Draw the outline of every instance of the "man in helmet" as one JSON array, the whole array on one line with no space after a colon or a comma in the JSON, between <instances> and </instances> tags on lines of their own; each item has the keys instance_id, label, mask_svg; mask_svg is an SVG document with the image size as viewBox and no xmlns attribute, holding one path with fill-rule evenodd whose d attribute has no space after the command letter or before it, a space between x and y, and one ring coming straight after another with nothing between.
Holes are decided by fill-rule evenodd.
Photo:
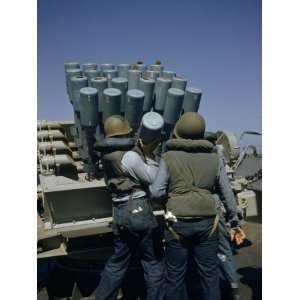
<instances>
[{"instance_id":1,"label":"man in helmet","mask_svg":"<svg viewBox=\"0 0 300 300\"><path fill-rule=\"evenodd\" d=\"M231 296L233 300L237 300L240 299L239 290L239 283L238 276L236 270L232 252L230 232L228 234L228 230L227 221L228 219L232 221L234 218L237 222L237 228L241 227L240 226L239 220L235 217L236 213L235 213L238 209L236 201L232 201L232 197L227 198L229 202L225 199L220 197L219 195L215 194L216 203L218 211L220 217L219 224L219 246L218 253L220 273L221 277L224 282L226 286L230 288ZM218 137L216 133L209 132L205 132L205 139L211 141L215 146L215 150L219 155L224 166L226 169L226 163L223 151L223 146L215 144ZM234 214L231 217L230 214ZM238 213L240 215L242 214Z\"/></svg>"},{"instance_id":2,"label":"man in helmet","mask_svg":"<svg viewBox=\"0 0 300 300\"><path fill-rule=\"evenodd\" d=\"M196 267L202 289L202 300L220 300L218 262L218 216L216 208L214 194L219 192L228 203L234 201L234 196L230 186L226 172L218 154L214 152L214 147L212 143L204 139L205 121L202 116L194 112L187 112L181 116L175 126L173 133L175 138L168 141L166 145L167 151L163 154L156 179L149 189L153 197L165 200L166 209L167 229L165 233L166 247L166 300L187 299L187 293L185 285L185 276L189 255L191 255ZM237 228L237 221L236 211L230 212L231 236L239 243L243 238Z\"/></svg>"},{"instance_id":3,"label":"man in helmet","mask_svg":"<svg viewBox=\"0 0 300 300\"><path fill-rule=\"evenodd\" d=\"M113 212L114 253L109 259L102 274L101 279L96 294L96 299L101 300L116 299L122 280L129 265L131 257L137 253L141 259L146 283L147 300L162 299L163 271L162 257L158 256L154 248L155 240L154 230L157 226L156 220L152 212L144 217L141 213L149 211L150 206L147 195L147 189L149 184L153 182L157 172L158 166L156 162L150 158L152 152L159 143L159 139L155 137L146 144L140 139L136 142L131 136L132 131L127 120L121 116L115 115L108 118L104 124L105 138L96 148L101 151L106 184L112 195ZM129 214L135 213L134 217L142 216L142 222L135 224L130 223Z\"/></svg>"}]
</instances>

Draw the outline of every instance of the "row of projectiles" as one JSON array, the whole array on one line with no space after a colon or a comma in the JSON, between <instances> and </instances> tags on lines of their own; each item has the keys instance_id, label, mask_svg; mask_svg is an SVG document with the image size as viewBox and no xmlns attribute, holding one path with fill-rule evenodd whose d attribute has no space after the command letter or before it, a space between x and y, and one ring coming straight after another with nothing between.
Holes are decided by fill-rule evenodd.
<instances>
[{"instance_id":1,"label":"row of projectiles","mask_svg":"<svg viewBox=\"0 0 300 300\"><path fill-rule=\"evenodd\" d=\"M74 118L77 133L74 136L80 155L84 161L91 161L86 163L86 173L94 173L91 151L94 142L93 137L97 141L101 140L103 136L103 125L106 119L112 115L124 115L135 132L138 130L142 118L144 114L150 111L154 111L159 113L163 116L165 124L165 133L167 138L176 122L182 113L192 111L197 112L199 108L202 93L200 89L191 87L187 87L187 80L171 71L166 71L158 60L154 65L147 66L140 62L134 65L124 64L115 65L111 64L101 64L99 69L97 64L90 63L81 65L77 62L65 63L65 69L67 93L74 109Z\"/></svg>"}]
</instances>

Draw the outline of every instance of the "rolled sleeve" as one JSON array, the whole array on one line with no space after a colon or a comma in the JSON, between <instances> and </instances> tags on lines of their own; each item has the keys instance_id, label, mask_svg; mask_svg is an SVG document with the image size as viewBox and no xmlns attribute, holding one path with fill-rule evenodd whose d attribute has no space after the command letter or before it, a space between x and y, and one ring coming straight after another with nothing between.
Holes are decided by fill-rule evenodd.
<instances>
[{"instance_id":1,"label":"rolled sleeve","mask_svg":"<svg viewBox=\"0 0 300 300\"><path fill-rule=\"evenodd\" d=\"M149 190L152 197L161 199L165 198L165 197L167 193L167 188L169 179L169 175L167 167L165 162L163 158L162 160L161 158L158 171L155 179L153 183L149 186Z\"/></svg>"}]
</instances>

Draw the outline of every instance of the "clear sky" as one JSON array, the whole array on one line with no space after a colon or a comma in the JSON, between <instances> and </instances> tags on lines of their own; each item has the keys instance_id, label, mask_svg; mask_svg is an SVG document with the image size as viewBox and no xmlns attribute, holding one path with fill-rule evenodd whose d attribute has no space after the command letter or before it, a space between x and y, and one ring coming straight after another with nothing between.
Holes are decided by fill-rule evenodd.
<instances>
[{"instance_id":1,"label":"clear sky","mask_svg":"<svg viewBox=\"0 0 300 300\"><path fill-rule=\"evenodd\" d=\"M261 131L261 0L159 0L144 1L140 0L107 1L95 0L38 0L38 119L58 120L73 119L72 107L66 95L63 63L69 61L104 63L132 63L142 59L147 65L159 58L167 70L171 70L187 78L190 86L201 88L203 92L200 111L206 117L208 130L217 130L223 128L239 133L244 130L254 130Z\"/></svg>"}]
</instances>

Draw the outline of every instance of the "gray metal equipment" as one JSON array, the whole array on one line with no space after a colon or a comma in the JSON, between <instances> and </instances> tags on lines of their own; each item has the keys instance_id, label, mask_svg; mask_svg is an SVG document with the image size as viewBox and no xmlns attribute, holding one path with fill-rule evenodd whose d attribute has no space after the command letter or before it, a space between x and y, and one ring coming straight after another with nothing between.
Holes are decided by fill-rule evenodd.
<instances>
[{"instance_id":1,"label":"gray metal equipment","mask_svg":"<svg viewBox=\"0 0 300 300\"><path fill-rule=\"evenodd\" d=\"M145 77L150 78L154 80L156 80L160 75L160 73L158 71L148 70L145 72Z\"/></svg>"},{"instance_id":2,"label":"gray metal equipment","mask_svg":"<svg viewBox=\"0 0 300 300\"><path fill-rule=\"evenodd\" d=\"M135 70L129 70L128 73L128 89L138 89L139 80L141 76L142 72L139 70Z\"/></svg>"},{"instance_id":3,"label":"gray metal equipment","mask_svg":"<svg viewBox=\"0 0 300 300\"><path fill-rule=\"evenodd\" d=\"M168 91L171 88L172 80L166 78L160 77L156 80L155 89L155 110L159 112L163 112L164 109Z\"/></svg>"},{"instance_id":4,"label":"gray metal equipment","mask_svg":"<svg viewBox=\"0 0 300 300\"><path fill-rule=\"evenodd\" d=\"M155 80L148 78L150 79L146 79L142 77L141 76L139 83L139 90L143 91L144 95L145 95L144 99L143 112L147 112L151 110L153 103L154 90L155 84Z\"/></svg>"},{"instance_id":5,"label":"gray metal equipment","mask_svg":"<svg viewBox=\"0 0 300 300\"><path fill-rule=\"evenodd\" d=\"M98 66L97 64L93 63L86 63L82 65L82 68L84 72L88 70L97 70Z\"/></svg>"},{"instance_id":6,"label":"gray metal equipment","mask_svg":"<svg viewBox=\"0 0 300 300\"><path fill-rule=\"evenodd\" d=\"M184 97L184 93L185 92L180 89L174 88L170 88L168 91L167 97L165 105L163 117L166 124L175 125L175 124L180 116L181 111Z\"/></svg>"},{"instance_id":7,"label":"gray metal equipment","mask_svg":"<svg viewBox=\"0 0 300 300\"><path fill-rule=\"evenodd\" d=\"M50 141L42 142L38 143L38 150L45 154L45 153L49 153L56 154L54 153L61 154L67 154L72 153L72 152L71 148L67 145L65 141L61 141L60 140L56 141Z\"/></svg>"},{"instance_id":8,"label":"gray metal equipment","mask_svg":"<svg viewBox=\"0 0 300 300\"><path fill-rule=\"evenodd\" d=\"M136 89L132 89L127 91L127 97L125 105L125 116L129 123L131 128L135 130L139 129L141 119L142 119L143 114L143 110L144 98L145 94L140 90Z\"/></svg>"},{"instance_id":9,"label":"gray metal equipment","mask_svg":"<svg viewBox=\"0 0 300 300\"><path fill-rule=\"evenodd\" d=\"M150 70L159 72L161 75L164 69L164 66L163 66L159 64L152 64L154 65L150 65Z\"/></svg>"},{"instance_id":10,"label":"gray metal equipment","mask_svg":"<svg viewBox=\"0 0 300 300\"><path fill-rule=\"evenodd\" d=\"M86 76L88 79L88 83L90 87L91 85L91 80L96 77L100 77L101 75L101 71L99 70L89 69L91 70L87 70L83 72L84 76Z\"/></svg>"},{"instance_id":11,"label":"gray metal equipment","mask_svg":"<svg viewBox=\"0 0 300 300\"><path fill-rule=\"evenodd\" d=\"M71 95L71 88L70 84L71 85L70 81L72 77L80 75L82 76L83 74L82 75L82 70L80 69L68 69L65 71L66 83L67 93L69 96L70 101L72 101L70 97Z\"/></svg>"},{"instance_id":12,"label":"gray metal equipment","mask_svg":"<svg viewBox=\"0 0 300 300\"><path fill-rule=\"evenodd\" d=\"M80 106L79 108L80 100L80 89L88 86L88 78L84 76L78 75L71 78L71 93L70 97L71 97L74 110L78 112L80 111Z\"/></svg>"},{"instance_id":13,"label":"gray metal equipment","mask_svg":"<svg viewBox=\"0 0 300 300\"><path fill-rule=\"evenodd\" d=\"M71 69L80 69L80 64L77 62L68 62L64 64L64 67L65 71Z\"/></svg>"},{"instance_id":14,"label":"gray metal equipment","mask_svg":"<svg viewBox=\"0 0 300 300\"><path fill-rule=\"evenodd\" d=\"M136 66L137 70L141 71L143 73L147 70L147 66L143 64L136 64Z\"/></svg>"},{"instance_id":15,"label":"gray metal equipment","mask_svg":"<svg viewBox=\"0 0 300 300\"><path fill-rule=\"evenodd\" d=\"M183 105L183 112L198 112L202 95L202 91L199 89L191 87L187 87L185 93Z\"/></svg>"},{"instance_id":16,"label":"gray metal equipment","mask_svg":"<svg viewBox=\"0 0 300 300\"><path fill-rule=\"evenodd\" d=\"M118 77L118 71L113 69L106 69L102 71L104 77L106 77L108 81L108 87L112 87L112 79Z\"/></svg>"},{"instance_id":17,"label":"gray metal equipment","mask_svg":"<svg viewBox=\"0 0 300 300\"><path fill-rule=\"evenodd\" d=\"M123 115L125 111L125 104L127 95L128 85L128 80L124 77L117 77L112 79L112 88L115 88L120 90L121 92L121 114Z\"/></svg>"},{"instance_id":18,"label":"gray metal equipment","mask_svg":"<svg viewBox=\"0 0 300 300\"><path fill-rule=\"evenodd\" d=\"M60 123L56 121L52 121L40 120L42 121L38 121L37 126L37 127L39 130L46 129L60 129L62 127Z\"/></svg>"},{"instance_id":19,"label":"gray metal equipment","mask_svg":"<svg viewBox=\"0 0 300 300\"><path fill-rule=\"evenodd\" d=\"M78 147L82 147L82 126L80 118L80 90L83 88L88 86L88 78L84 76L75 76L71 78L71 96L74 112L74 118L76 130L74 136L75 141ZM82 148L80 148L80 151L82 151Z\"/></svg>"},{"instance_id":20,"label":"gray metal equipment","mask_svg":"<svg viewBox=\"0 0 300 300\"><path fill-rule=\"evenodd\" d=\"M164 125L164 121L162 117L159 113L153 112L147 112L143 117L141 122L141 126L139 134L139 136L143 141L144 144L150 144L157 140L157 139L161 137L161 129L162 131Z\"/></svg>"},{"instance_id":21,"label":"gray metal equipment","mask_svg":"<svg viewBox=\"0 0 300 300\"><path fill-rule=\"evenodd\" d=\"M105 64L101 64L100 68L102 71L107 70L114 70L115 69L115 65L114 64L106 63Z\"/></svg>"},{"instance_id":22,"label":"gray metal equipment","mask_svg":"<svg viewBox=\"0 0 300 300\"><path fill-rule=\"evenodd\" d=\"M182 77L176 76L177 77L173 77L172 82L172 83L171 87L173 88L177 88L182 90L185 91L187 83L187 80L186 79Z\"/></svg>"},{"instance_id":23,"label":"gray metal equipment","mask_svg":"<svg viewBox=\"0 0 300 300\"><path fill-rule=\"evenodd\" d=\"M65 137L63 133L60 130L56 129L53 129L49 130L39 130L37 134L37 136L38 140L43 142L46 141L51 140L49 139L56 140L61 140L65 139Z\"/></svg>"},{"instance_id":24,"label":"gray metal equipment","mask_svg":"<svg viewBox=\"0 0 300 300\"><path fill-rule=\"evenodd\" d=\"M41 162L44 167L49 166L66 165L70 165L74 164L74 162L72 158L68 155L64 154L60 154L58 155L46 155L41 158Z\"/></svg>"},{"instance_id":25,"label":"gray metal equipment","mask_svg":"<svg viewBox=\"0 0 300 300\"><path fill-rule=\"evenodd\" d=\"M83 141L84 169L87 174L89 178L94 177L96 173L96 161L97 159L95 155L93 146L95 141L95 134L96 128L99 122L98 103L98 89L91 87L85 87L80 90L80 121L83 129L81 138Z\"/></svg>"},{"instance_id":26,"label":"gray metal equipment","mask_svg":"<svg viewBox=\"0 0 300 300\"><path fill-rule=\"evenodd\" d=\"M117 67L118 73L118 77L128 78L128 72L131 68L132 67L128 64L119 64Z\"/></svg>"},{"instance_id":27,"label":"gray metal equipment","mask_svg":"<svg viewBox=\"0 0 300 300\"><path fill-rule=\"evenodd\" d=\"M108 88L103 91L104 98L103 109L103 116L102 121L104 125L105 120L112 115L120 115L121 111L121 92L119 89L113 88Z\"/></svg>"},{"instance_id":28,"label":"gray metal equipment","mask_svg":"<svg viewBox=\"0 0 300 300\"><path fill-rule=\"evenodd\" d=\"M83 127L96 127L99 121L98 108L98 91L96 88L90 87L85 87L81 89L80 90L80 115L81 123Z\"/></svg>"},{"instance_id":29,"label":"gray metal equipment","mask_svg":"<svg viewBox=\"0 0 300 300\"><path fill-rule=\"evenodd\" d=\"M104 100L103 92L107 87L108 89L108 83L107 78L103 77L96 77L91 80L91 87L93 87L97 89L98 91L98 112L103 112Z\"/></svg>"},{"instance_id":30,"label":"gray metal equipment","mask_svg":"<svg viewBox=\"0 0 300 300\"><path fill-rule=\"evenodd\" d=\"M172 71L164 70L166 71L163 71L161 76L169 79L173 79L174 76L175 78L176 74L176 73Z\"/></svg>"}]
</instances>

